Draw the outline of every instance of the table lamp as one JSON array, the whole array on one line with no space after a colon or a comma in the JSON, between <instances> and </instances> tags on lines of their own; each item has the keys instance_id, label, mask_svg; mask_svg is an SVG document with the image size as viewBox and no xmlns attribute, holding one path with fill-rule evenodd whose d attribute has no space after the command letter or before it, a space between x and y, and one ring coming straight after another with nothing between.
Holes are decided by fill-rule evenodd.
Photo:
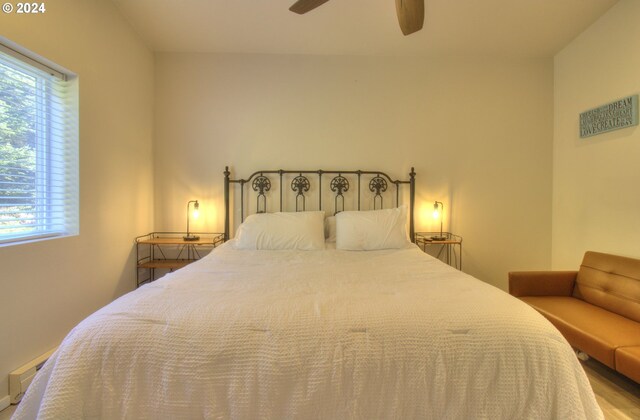
<instances>
[{"instance_id":1,"label":"table lamp","mask_svg":"<svg viewBox=\"0 0 640 420\"><path fill-rule=\"evenodd\" d=\"M443 241L447 239L443 234L443 213L444 207L442 202L436 201L434 203L434 207L433 216L435 219L440 218L440 235L438 236L433 236L432 235L431 240L436 241Z\"/></svg>"},{"instance_id":2,"label":"table lamp","mask_svg":"<svg viewBox=\"0 0 640 420\"><path fill-rule=\"evenodd\" d=\"M200 237L199 236L190 234L190 230L189 226L190 222L190 214L189 212L190 204L194 202L194 206L193 217L197 219L199 214L199 204L197 200L192 200L187 202L187 227L186 232L187 232L186 236L182 236L185 241L196 241L200 239Z\"/></svg>"}]
</instances>

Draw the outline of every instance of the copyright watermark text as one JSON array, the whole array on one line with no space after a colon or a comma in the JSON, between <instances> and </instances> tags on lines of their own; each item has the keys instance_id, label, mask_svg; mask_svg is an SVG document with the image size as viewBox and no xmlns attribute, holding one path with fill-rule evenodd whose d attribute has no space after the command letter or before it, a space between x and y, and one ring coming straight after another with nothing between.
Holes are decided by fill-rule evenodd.
<instances>
[{"instance_id":1,"label":"copyright watermark text","mask_svg":"<svg viewBox=\"0 0 640 420\"><path fill-rule=\"evenodd\" d=\"M46 12L46 7L44 2L34 2L28 3L19 2L14 4L9 2L2 3L2 10L5 14L9 14L13 13L18 14L42 14Z\"/></svg>"}]
</instances>

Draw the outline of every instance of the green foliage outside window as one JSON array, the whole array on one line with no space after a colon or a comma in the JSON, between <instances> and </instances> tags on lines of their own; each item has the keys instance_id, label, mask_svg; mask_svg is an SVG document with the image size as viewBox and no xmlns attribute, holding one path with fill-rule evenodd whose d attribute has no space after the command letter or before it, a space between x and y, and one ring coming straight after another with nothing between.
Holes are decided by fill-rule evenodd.
<instances>
[{"instance_id":1,"label":"green foliage outside window","mask_svg":"<svg viewBox=\"0 0 640 420\"><path fill-rule=\"evenodd\" d=\"M31 77L0 64L0 188L0 225L15 224L15 219L20 219L20 225L24 226L13 231L29 230L29 226L35 222L34 213L36 206L36 131L37 111L36 100L37 88L35 78Z\"/></svg>"}]
</instances>

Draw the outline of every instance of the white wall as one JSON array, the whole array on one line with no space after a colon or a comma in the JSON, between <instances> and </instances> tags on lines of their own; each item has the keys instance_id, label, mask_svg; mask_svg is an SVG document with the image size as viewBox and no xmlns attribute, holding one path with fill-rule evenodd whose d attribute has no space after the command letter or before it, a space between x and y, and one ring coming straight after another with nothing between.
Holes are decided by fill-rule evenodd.
<instances>
[{"instance_id":1,"label":"white wall","mask_svg":"<svg viewBox=\"0 0 640 420\"><path fill-rule=\"evenodd\" d=\"M135 287L135 256L133 246L133 238L150 230L153 225L153 188L152 141L153 119L153 55L139 40L108 0L46 2L47 10L43 15L0 14L0 26L3 36L79 75L80 107L80 236L0 248L0 399L8 393L7 375L12 370L58 344L74 325L92 312Z\"/></svg>"},{"instance_id":2,"label":"white wall","mask_svg":"<svg viewBox=\"0 0 640 420\"><path fill-rule=\"evenodd\" d=\"M640 183L640 128L637 126L581 139L578 130L580 113L629 95L640 94L640 2L636 0L622 0L555 57L555 103L552 267L559 269L577 268L585 251L594 250L640 258L640 196L638 190Z\"/></svg>"},{"instance_id":3,"label":"white wall","mask_svg":"<svg viewBox=\"0 0 640 420\"><path fill-rule=\"evenodd\" d=\"M445 202L445 227L464 237L464 270L505 290L507 271L517 269L550 268L553 72L552 59L504 59L485 57L417 59L396 57L175 54L156 54L155 194L156 230L184 230L185 204L190 199L202 200L201 216L193 229L220 231L223 227L223 166L231 165L236 176L245 176L258 168L339 168L382 169L397 177L406 177L412 165L416 167L418 210L417 229L437 228L430 215L434 199Z\"/></svg>"}]
</instances>

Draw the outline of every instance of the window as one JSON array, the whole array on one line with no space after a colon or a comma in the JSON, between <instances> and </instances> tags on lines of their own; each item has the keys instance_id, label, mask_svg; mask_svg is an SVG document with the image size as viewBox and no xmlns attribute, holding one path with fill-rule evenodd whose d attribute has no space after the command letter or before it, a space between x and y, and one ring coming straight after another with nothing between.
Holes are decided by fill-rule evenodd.
<instances>
[{"instance_id":1,"label":"window","mask_svg":"<svg viewBox=\"0 0 640 420\"><path fill-rule=\"evenodd\" d=\"M77 81L43 63L0 43L0 243L6 243L58 236L77 235L79 230L78 197L78 130Z\"/></svg>"}]
</instances>

